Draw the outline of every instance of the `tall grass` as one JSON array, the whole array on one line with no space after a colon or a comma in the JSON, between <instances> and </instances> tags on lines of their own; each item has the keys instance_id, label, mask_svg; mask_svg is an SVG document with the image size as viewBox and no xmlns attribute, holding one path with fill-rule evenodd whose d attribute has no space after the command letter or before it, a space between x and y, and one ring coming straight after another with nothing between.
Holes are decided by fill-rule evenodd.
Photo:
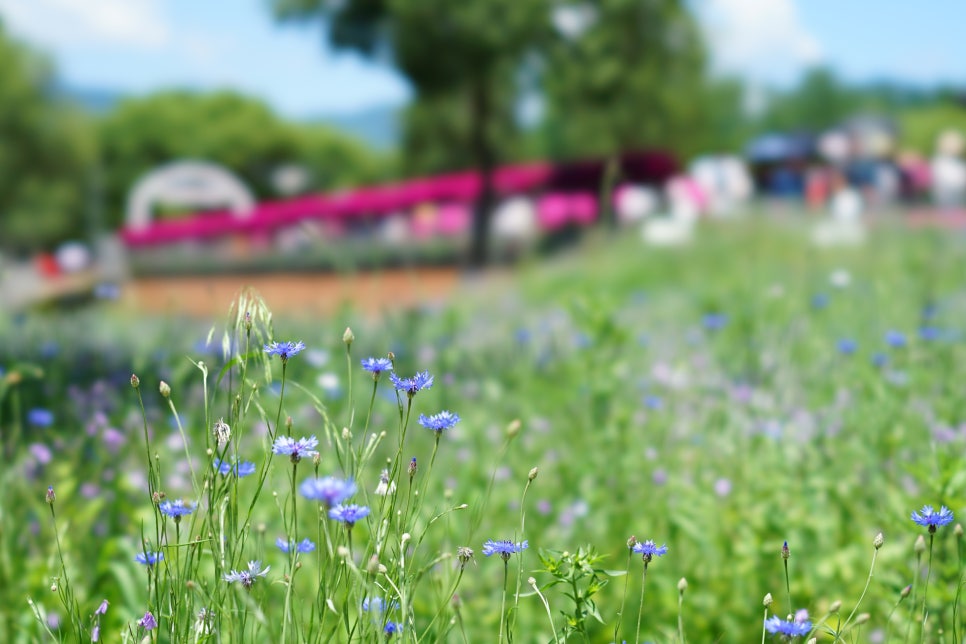
<instances>
[{"instance_id":1,"label":"tall grass","mask_svg":"<svg viewBox=\"0 0 966 644\"><path fill-rule=\"evenodd\" d=\"M591 240L577 254L525 272L512 289L374 322L348 316L324 321L276 320L260 296L243 292L225 320L205 324L135 319L116 311L83 311L67 322L46 315L0 320L0 426L6 465L0 474L0 636L5 641L86 641L97 626L102 641L456 641L758 641L773 628L824 641L959 641L962 531L950 523L931 531L909 519L923 504L963 511L963 315L965 306L960 239L931 233L879 228L866 249L815 251L806 245L796 224L705 228L694 248L643 253L634 240ZM649 540L668 551L643 562L632 548ZM390 361L377 377L361 363L369 357ZM307 347L280 355L273 344L299 340ZM452 426L430 420L444 410L460 416Z\"/></svg>"}]
</instances>

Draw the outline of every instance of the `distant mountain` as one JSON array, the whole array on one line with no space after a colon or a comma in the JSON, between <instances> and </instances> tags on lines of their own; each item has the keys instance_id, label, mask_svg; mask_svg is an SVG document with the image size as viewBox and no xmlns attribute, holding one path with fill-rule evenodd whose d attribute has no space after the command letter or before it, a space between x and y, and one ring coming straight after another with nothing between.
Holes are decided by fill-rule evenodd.
<instances>
[{"instance_id":1,"label":"distant mountain","mask_svg":"<svg viewBox=\"0 0 966 644\"><path fill-rule=\"evenodd\" d=\"M398 145L400 134L399 121L400 107L387 105L369 108L353 112L325 114L308 119L310 122L322 124L359 139L374 148L381 150L392 149Z\"/></svg>"},{"instance_id":2,"label":"distant mountain","mask_svg":"<svg viewBox=\"0 0 966 644\"><path fill-rule=\"evenodd\" d=\"M62 98L77 105L86 111L96 114L105 114L115 107L126 95L115 90L60 85L54 89L56 94Z\"/></svg>"}]
</instances>

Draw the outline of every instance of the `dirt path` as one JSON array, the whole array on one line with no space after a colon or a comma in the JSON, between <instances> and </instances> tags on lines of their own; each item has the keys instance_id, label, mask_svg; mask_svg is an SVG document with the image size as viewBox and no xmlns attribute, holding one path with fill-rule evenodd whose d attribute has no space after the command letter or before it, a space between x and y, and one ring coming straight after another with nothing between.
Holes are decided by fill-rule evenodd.
<instances>
[{"instance_id":1,"label":"dirt path","mask_svg":"<svg viewBox=\"0 0 966 644\"><path fill-rule=\"evenodd\" d=\"M359 273L348 275L295 273L139 278L125 284L124 303L139 312L204 317L223 315L243 287L253 287L265 300L273 312L303 316L330 315L346 303L369 315L447 300L461 284L461 273L455 268L415 268Z\"/></svg>"}]
</instances>

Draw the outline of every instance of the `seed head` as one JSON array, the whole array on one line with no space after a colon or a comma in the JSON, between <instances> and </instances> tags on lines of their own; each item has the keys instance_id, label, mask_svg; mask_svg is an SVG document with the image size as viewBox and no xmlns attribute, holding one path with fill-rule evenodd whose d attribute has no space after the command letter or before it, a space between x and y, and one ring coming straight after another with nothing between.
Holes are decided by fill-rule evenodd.
<instances>
[{"instance_id":1,"label":"seed head","mask_svg":"<svg viewBox=\"0 0 966 644\"><path fill-rule=\"evenodd\" d=\"M533 467L529 472L528 477L528 481L533 481L537 476L539 472L539 468L537 467Z\"/></svg>"},{"instance_id":2,"label":"seed head","mask_svg":"<svg viewBox=\"0 0 966 644\"><path fill-rule=\"evenodd\" d=\"M763 601L763 606L767 608L767 607L771 606L773 602L773 598L771 594L772 593L768 593L764 596Z\"/></svg>"},{"instance_id":3,"label":"seed head","mask_svg":"<svg viewBox=\"0 0 966 644\"><path fill-rule=\"evenodd\" d=\"M880 532L874 537L873 544L875 549L877 550L881 548L884 543L884 535Z\"/></svg>"},{"instance_id":4,"label":"seed head","mask_svg":"<svg viewBox=\"0 0 966 644\"><path fill-rule=\"evenodd\" d=\"M162 397L166 399L170 397L171 392L171 388L166 382L162 380L159 385L159 391Z\"/></svg>"}]
</instances>

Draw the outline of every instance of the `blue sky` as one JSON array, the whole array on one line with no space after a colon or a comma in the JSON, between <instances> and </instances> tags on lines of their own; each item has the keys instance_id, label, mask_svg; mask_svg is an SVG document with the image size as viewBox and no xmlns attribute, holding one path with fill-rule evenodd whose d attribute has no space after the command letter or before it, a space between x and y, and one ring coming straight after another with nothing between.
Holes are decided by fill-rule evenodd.
<instances>
[{"instance_id":1,"label":"blue sky","mask_svg":"<svg viewBox=\"0 0 966 644\"><path fill-rule=\"evenodd\" d=\"M407 83L390 69L350 54L332 52L326 45L319 25L277 25L270 16L267 0L0 0L0 15L10 31L50 54L68 85L141 94L167 87L211 88L229 87L262 97L283 114L297 118L405 103L409 94ZM809 64L831 64L850 80L892 78L918 84L966 83L966 41L961 32L966 20L966 2L955 0L921 0L917 3L882 0L689 0L699 12L718 72L739 74L757 85L790 85Z\"/></svg>"}]
</instances>

